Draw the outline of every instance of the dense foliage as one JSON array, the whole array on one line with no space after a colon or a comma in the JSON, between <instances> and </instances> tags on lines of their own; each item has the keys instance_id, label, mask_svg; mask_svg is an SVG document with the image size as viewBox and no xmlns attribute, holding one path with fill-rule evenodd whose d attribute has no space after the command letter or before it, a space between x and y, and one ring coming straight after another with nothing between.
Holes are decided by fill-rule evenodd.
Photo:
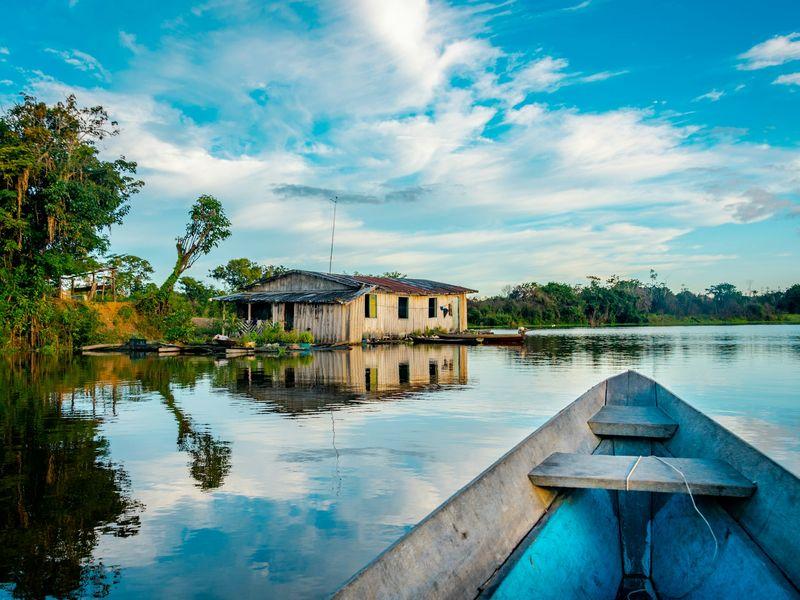
<instances>
[{"instance_id":1,"label":"dense foliage","mask_svg":"<svg viewBox=\"0 0 800 600\"><path fill-rule=\"evenodd\" d=\"M227 289L232 292L239 291L261 280L281 274L289 270L285 266L263 265L246 258L236 258L228 261L225 265L221 265L211 270L208 274L213 278L225 284Z\"/></svg>"},{"instance_id":2,"label":"dense foliage","mask_svg":"<svg viewBox=\"0 0 800 600\"><path fill-rule=\"evenodd\" d=\"M84 271L95 253L103 253L108 247L107 231L110 226L121 223L129 207L128 200L143 184L134 177L137 165L122 158L106 162L99 157L98 142L119 132L102 107L79 108L73 95L51 107L27 96L0 116L0 234L3 241L0 256L0 330L5 343L40 346L55 342L51 326L58 317L58 311L49 300L62 275Z\"/></svg>"},{"instance_id":3,"label":"dense foliage","mask_svg":"<svg viewBox=\"0 0 800 600\"><path fill-rule=\"evenodd\" d=\"M469 321L471 325L504 326L582 325L597 326L616 324L764 321L780 320L786 316L800 314L800 284L796 284L785 291L745 294L728 282L710 286L705 292L697 294L685 289L675 293L664 284L656 282L657 275L652 272L650 284L646 284L634 279L611 278L604 281L596 277L590 277L588 285L576 286L553 282L542 285L534 282L521 284L507 290L500 296L471 301L469 305Z\"/></svg>"}]
</instances>

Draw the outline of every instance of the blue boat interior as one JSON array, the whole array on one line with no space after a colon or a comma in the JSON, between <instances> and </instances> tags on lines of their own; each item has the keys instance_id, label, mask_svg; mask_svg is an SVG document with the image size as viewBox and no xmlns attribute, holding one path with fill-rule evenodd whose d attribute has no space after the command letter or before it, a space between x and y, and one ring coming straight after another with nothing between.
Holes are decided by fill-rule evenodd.
<instances>
[{"instance_id":1,"label":"blue boat interior","mask_svg":"<svg viewBox=\"0 0 800 600\"><path fill-rule=\"evenodd\" d=\"M484 589L481 596L499 599L536 598L614 598L630 600L648 598L800 598L793 583L733 517L757 490L757 486L722 459L674 458L663 444L677 432L680 425L655 406L606 406L587 423L602 440L592 455L554 453L529 473L532 484L559 492L545 516L531 530ZM772 517L781 519L779 510Z\"/></svg>"},{"instance_id":2,"label":"blue boat interior","mask_svg":"<svg viewBox=\"0 0 800 600\"><path fill-rule=\"evenodd\" d=\"M572 599L704 599L709 598L800 599L800 559L797 552L800 538L800 479L651 379L628 370L593 387L510 450L349 580L335 595L339 600L369 597L423 598Z\"/></svg>"}]
</instances>

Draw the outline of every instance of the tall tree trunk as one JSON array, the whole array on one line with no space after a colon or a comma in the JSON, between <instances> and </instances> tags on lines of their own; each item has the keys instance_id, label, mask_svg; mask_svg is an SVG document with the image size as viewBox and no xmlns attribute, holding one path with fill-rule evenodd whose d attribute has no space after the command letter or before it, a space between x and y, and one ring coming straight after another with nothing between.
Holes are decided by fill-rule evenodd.
<instances>
[{"instance_id":1,"label":"tall tree trunk","mask_svg":"<svg viewBox=\"0 0 800 600\"><path fill-rule=\"evenodd\" d=\"M23 228L21 222L23 197L27 191L30 172L29 168L25 168L17 180L16 193L17 191L17 212L16 216L18 223L17 247L21 252L22 246Z\"/></svg>"},{"instance_id":2,"label":"tall tree trunk","mask_svg":"<svg viewBox=\"0 0 800 600\"><path fill-rule=\"evenodd\" d=\"M177 243L177 249L178 257L171 273L160 288L160 294L166 298L173 290L175 285L182 274L186 269L189 256L188 254L183 252L181 245Z\"/></svg>"},{"instance_id":3,"label":"tall tree trunk","mask_svg":"<svg viewBox=\"0 0 800 600\"><path fill-rule=\"evenodd\" d=\"M169 294L173 291L174 287L182 273L182 268L181 270L180 265L176 264L168 278L165 281L160 288L160 293L165 296Z\"/></svg>"}]
</instances>

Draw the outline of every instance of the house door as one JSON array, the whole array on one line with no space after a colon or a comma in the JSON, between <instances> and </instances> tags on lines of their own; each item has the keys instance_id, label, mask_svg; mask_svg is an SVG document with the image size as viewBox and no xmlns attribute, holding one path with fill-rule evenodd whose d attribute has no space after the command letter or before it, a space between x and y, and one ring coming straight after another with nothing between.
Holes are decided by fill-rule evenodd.
<instances>
[{"instance_id":1,"label":"house door","mask_svg":"<svg viewBox=\"0 0 800 600\"><path fill-rule=\"evenodd\" d=\"M294 328L294 311L295 307L294 303L285 303L284 312L284 329L287 331L292 331Z\"/></svg>"}]
</instances>

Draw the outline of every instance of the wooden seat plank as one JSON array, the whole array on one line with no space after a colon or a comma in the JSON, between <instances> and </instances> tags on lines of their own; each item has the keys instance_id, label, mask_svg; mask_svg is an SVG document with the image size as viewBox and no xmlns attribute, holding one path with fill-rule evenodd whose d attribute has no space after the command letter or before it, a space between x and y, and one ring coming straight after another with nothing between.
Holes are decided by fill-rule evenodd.
<instances>
[{"instance_id":1,"label":"wooden seat plank","mask_svg":"<svg viewBox=\"0 0 800 600\"><path fill-rule=\"evenodd\" d=\"M638 437L660 439L671 438L679 425L660 409L654 406L634 406L606 405L587 422L596 435L605 436Z\"/></svg>"},{"instance_id":2,"label":"wooden seat plank","mask_svg":"<svg viewBox=\"0 0 800 600\"><path fill-rule=\"evenodd\" d=\"M536 485L545 487L586 488L673 493L688 493L682 475L654 456L642 457L554 453L530 472L529 479ZM755 485L744 477L726 462L714 459L670 458L661 459L680 470L686 478L692 494L718 496L749 497L755 490Z\"/></svg>"}]
</instances>

